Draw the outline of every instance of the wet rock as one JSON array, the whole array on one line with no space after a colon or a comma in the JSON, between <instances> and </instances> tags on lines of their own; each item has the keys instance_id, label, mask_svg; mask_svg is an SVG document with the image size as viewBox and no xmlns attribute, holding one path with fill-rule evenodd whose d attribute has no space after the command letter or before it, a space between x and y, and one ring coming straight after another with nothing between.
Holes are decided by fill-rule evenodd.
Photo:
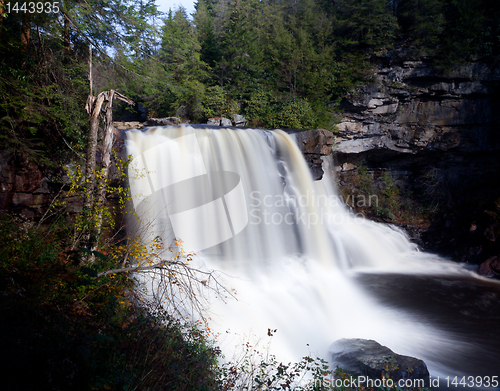
<instances>
[{"instance_id":1,"label":"wet rock","mask_svg":"<svg viewBox=\"0 0 500 391\"><path fill-rule=\"evenodd\" d=\"M363 376L373 379L380 379L384 376L388 376L395 381L402 379L424 379L425 385L429 385L429 373L426 365L422 360L407 356L396 354L390 349L373 340L357 339L340 339L332 344L329 349L330 358L334 366L339 366L345 372L353 376Z\"/></svg>"},{"instance_id":2,"label":"wet rock","mask_svg":"<svg viewBox=\"0 0 500 391\"><path fill-rule=\"evenodd\" d=\"M334 142L334 137L333 133L325 129L313 129L309 130L306 130L295 133L296 140L299 147L303 153L314 154L324 156L328 155L331 153Z\"/></svg>"},{"instance_id":3,"label":"wet rock","mask_svg":"<svg viewBox=\"0 0 500 391\"><path fill-rule=\"evenodd\" d=\"M478 269L478 274L483 276L493 278L500 279L500 257L496 256L490 258L484 262L480 264L480 265Z\"/></svg>"},{"instance_id":4,"label":"wet rock","mask_svg":"<svg viewBox=\"0 0 500 391\"><path fill-rule=\"evenodd\" d=\"M321 156L326 156L331 153L334 140L333 132L323 129L313 129L309 130L297 131L292 132L296 139L297 144L310 168L314 180L320 180L323 175L322 161Z\"/></svg>"},{"instance_id":5,"label":"wet rock","mask_svg":"<svg viewBox=\"0 0 500 391\"><path fill-rule=\"evenodd\" d=\"M114 122L114 125L116 129L128 130L133 129L140 129L144 128L144 123L136 121L131 121L133 122Z\"/></svg>"}]
</instances>

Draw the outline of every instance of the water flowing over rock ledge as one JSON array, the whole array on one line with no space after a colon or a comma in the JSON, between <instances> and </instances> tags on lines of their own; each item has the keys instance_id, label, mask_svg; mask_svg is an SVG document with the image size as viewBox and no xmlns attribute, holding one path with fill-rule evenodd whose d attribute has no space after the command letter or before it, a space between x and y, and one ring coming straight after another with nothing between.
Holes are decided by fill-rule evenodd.
<instances>
[{"instance_id":1,"label":"water flowing over rock ledge","mask_svg":"<svg viewBox=\"0 0 500 391\"><path fill-rule=\"evenodd\" d=\"M323 172L321 156L327 156L331 154L334 141L334 137L333 133L325 129L310 129L312 130L290 131L286 132L294 135L299 148L303 154L306 161L311 170L314 180L319 180L323 177Z\"/></svg>"},{"instance_id":2,"label":"water flowing over rock ledge","mask_svg":"<svg viewBox=\"0 0 500 391\"><path fill-rule=\"evenodd\" d=\"M62 171L58 169L49 169L40 164L30 161L17 159L11 151L0 151L0 212L10 211L28 218L40 219L46 211L57 192L61 190L61 185L60 181L65 179ZM313 129L311 130L291 130L287 132L293 134L311 170L314 180L322 179L323 173L321 156L330 155L334 139L333 133L323 129ZM151 117L147 122L115 122L115 142L114 147L116 152L123 155L124 141L124 130L135 129L142 129L146 126L159 126L178 125L180 120L174 117L156 119ZM68 207L73 211L77 211L80 207L81 200L75 198ZM212 127L209 125L197 125L205 127ZM111 168L111 175L113 180L113 168ZM215 128L221 127L211 125Z\"/></svg>"}]
</instances>

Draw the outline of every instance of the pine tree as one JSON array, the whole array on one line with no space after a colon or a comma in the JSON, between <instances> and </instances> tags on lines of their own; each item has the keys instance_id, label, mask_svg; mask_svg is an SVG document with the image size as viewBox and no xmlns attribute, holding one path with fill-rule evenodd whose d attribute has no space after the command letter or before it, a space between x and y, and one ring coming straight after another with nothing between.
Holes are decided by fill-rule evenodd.
<instances>
[{"instance_id":1,"label":"pine tree","mask_svg":"<svg viewBox=\"0 0 500 391\"><path fill-rule=\"evenodd\" d=\"M207 76L207 66L201 59L200 53L201 49L194 25L188 20L185 9L181 7L174 12L170 11L164 22L162 37L161 49L159 55L159 59L163 63L171 82L169 93L174 95L169 110L172 115L182 106L184 106L184 115L190 115L196 118L202 117L202 112L201 101L204 89L204 81Z\"/></svg>"},{"instance_id":2,"label":"pine tree","mask_svg":"<svg viewBox=\"0 0 500 391\"><path fill-rule=\"evenodd\" d=\"M399 0L397 10L398 21L404 33L412 39L413 44L430 48L434 48L440 41L443 30L445 26L444 9L444 0Z\"/></svg>"}]
</instances>

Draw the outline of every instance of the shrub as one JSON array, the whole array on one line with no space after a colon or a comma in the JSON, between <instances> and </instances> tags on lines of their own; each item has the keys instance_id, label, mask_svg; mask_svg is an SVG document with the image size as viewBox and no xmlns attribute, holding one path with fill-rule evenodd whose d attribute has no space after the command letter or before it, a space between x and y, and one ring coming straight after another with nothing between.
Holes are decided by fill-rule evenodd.
<instances>
[{"instance_id":1,"label":"shrub","mask_svg":"<svg viewBox=\"0 0 500 391\"><path fill-rule=\"evenodd\" d=\"M301 98L292 98L284 101L284 102L275 104L274 111L274 115L269 120L268 125L272 128L282 128L303 129L314 128L314 115L311 107L307 99Z\"/></svg>"},{"instance_id":2,"label":"shrub","mask_svg":"<svg viewBox=\"0 0 500 391\"><path fill-rule=\"evenodd\" d=\"M35 229L33 223L3 215L0 219L0 286L2 293L0 297L0 331L5 337L0 343L0 367L10 375L3 378L4 389L29 390L57 389L62 390L210 390L218 388L216 367L218 352L204 336L203 331L193 325L181 323L165 313L145 304L137 293L135 280L126 274L111 274L96 278L97 272L110 269L116 260L99 252L93 264L85 267L80 266L80 251L72 251L64 246L68 236L67 227L52 227L51 231L41 232Z\"/></svg>"},{"instance_id":3,"label":"shrub","mask_svg":"<svg viewBox=\"0 0 500 391\"><path fill-rule=\"evenodd\" d=\"M315 122L313 110L307 99L294 97L275 97L268 91L261 89L252 94L249 99L245 101L245 114L247 118L253 126L259 126L267 128L282 128L303 129L314 128Z\"/></svg>"},{"instance_id":4,"label":"shrub","mask_svg":"<svg viewBox=\"0 0 500 391\"><path fill-rule=\"evenodd\" d=\"M231 114L237 114L239 110L237 103L234 101L229 99L226 91L222 87L218 86L215 86L207 88L203 101L203 112L206 118L210 118L219 116L230 117Z\"/></svg>"}]
</instances>

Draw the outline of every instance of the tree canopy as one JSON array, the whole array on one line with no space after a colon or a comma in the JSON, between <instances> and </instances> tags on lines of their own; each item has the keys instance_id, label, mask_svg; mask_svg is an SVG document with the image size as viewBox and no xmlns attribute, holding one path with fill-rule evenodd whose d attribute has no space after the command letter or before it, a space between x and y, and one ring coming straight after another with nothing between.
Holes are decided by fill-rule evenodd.
<instances>
[{"instance_id":1,"label":"tree canopy","mask_svg":"<svg viewBox=\"0 0 500 391\"><path fill-rule=\"evenodd\" d=\"M0 20L0 94L0 137L10 147L43 154L43 148L67 150L67 145L80 150L85 144L87 120L82 109L88 92L87 67L90 45L94 54L94 88L96 92L113 88L141 102L150 112L150 116L179 116L192 122L206 121L208 115L243 114L257 127L332 127L332 108L341 96L368 78L373 54L386 52L403 44L417 55L424 55L439 65L450 66L458 62L479 60L494 62L500 55L500 2L490 0L197 0L195 14L189 15L182 7L165 14L159 12L153 0L135 2L130 0L86 1L66 0L48 12L13 11L3 2ZM43 8L45 3L34 2Z\"/></svg>"}]
</instances>

